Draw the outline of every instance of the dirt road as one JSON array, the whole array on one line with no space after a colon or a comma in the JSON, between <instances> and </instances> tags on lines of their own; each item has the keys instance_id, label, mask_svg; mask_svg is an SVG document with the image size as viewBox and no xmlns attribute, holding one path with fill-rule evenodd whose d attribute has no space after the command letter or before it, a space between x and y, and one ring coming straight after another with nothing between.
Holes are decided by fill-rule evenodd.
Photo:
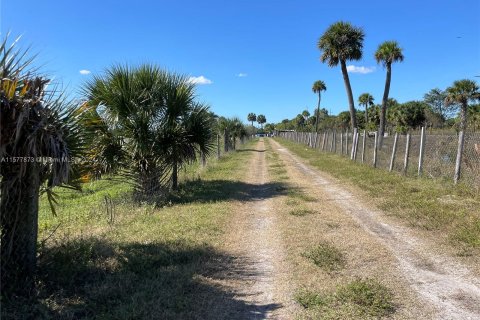
<instances>
[{"instance_id":1,"label":"dirt road","mask_svg":"<svg viewBox=\"0 0 480 320\"><path fill-rule=\"evenodd\" d=\"M236 310L234 319L291 319L301 314L303 309L294 302L294 293L302 288L327 291L350 279L368 277L377 279L392 289L395 295L396 312L388 317L402 319L480 319L480 281L471 274L467 268L446 255L433 254L428 245L409 230L386 218L381 212L370 207L356 193L329 176L310 167L276 142L270 139L266 145L262 138L256 146L246 181L251 187L248 198L239 202L225 238L225 250L237 258L237 270L243 269L241 277L233 277L222 284L249 306L248 310ZM300 255L310 244L326 239L343 250L348 259L345 269L332 276L319 270ZM297 188L315 200L305 202L289 199L287 195L278 193L278 186L268 174L267 153L277 154L289 188ZM293 208L301 205L316 214L299 217L288 215L289 208L287 204L293 202Z\"/></svg>"}]
</instances>

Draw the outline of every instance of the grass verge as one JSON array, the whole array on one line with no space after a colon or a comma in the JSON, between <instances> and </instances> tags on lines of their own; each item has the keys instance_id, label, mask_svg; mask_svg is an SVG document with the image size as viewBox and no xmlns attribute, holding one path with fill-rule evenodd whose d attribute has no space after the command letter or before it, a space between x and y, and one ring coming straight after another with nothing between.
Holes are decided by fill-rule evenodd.
<instances>
[{"instance_id":1,"label":"grass verge","mask_svg":"<svg viewBox=\"0 0 480 320\"><path fill-rule=\"evenodd\" d=\"M202 170L201 179L183 183L176 199L169 205L162 208L130 202L130 187L126 184L103 180L86 185L83 192L59 191L60 203L55 217L48 210L48 206L42 198L39 224L41 228L36 293L28 299L18 299L14 301L2 301L2 319L193 319L208 318L211 310L223 310L225 305L240 309L247 307L230 293L201 279L214 276L215 272L229 268L228 262L235 259L219 249L224 226L234 208L234 203L245 187L242 179L252 152L231 152L216 163ZM114 218L105 211L104 197L111 197L115 210ZM220 198L217 193L206 194L205 189L212 191L219 189L222 194ZM212 270L209 261L217 261L221 265ZM245 149L256 141L244 145Z\"/></svg>"}]
</instances>

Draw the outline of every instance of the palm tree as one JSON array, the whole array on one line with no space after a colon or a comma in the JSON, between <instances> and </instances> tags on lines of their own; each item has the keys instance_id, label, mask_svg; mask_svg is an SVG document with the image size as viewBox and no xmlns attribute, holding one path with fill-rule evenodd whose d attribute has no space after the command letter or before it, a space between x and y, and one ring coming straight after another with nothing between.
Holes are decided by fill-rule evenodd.
<instances>
[{"instance_id":1,"label":"palm tree","mask_svg":"<svg viewBox=\"0 0 480 320\"><path fill-rule=\"evenodd\" d=\"M105 75L95 77L83 87L89 104L102 109L101 116L108 126L110 131L115 133L126 159L120 174L134 182L137 199L153 200L166 192L166 187L169 180L173 189L178 187L178 170L184 163L195 160L198 151L206 155L211 151L212 127L208 108L195 102L195 86L184 76L167 72L153 65L146 64L135 68L124 66L115 66L106 71Z\"/></svg>"},{"instance_id":2,"label":"palm tree","mask_svg":"<svg viewBox=\"0 0 480 320\"><path fill-rule=\"evenodd\" d=\"M78 111L56 91L48 89L49 80L40 76L30 76L28 68L32 60L27 58L28 52L15 49L17 41L7 47L8 35L0 44L0 158L2 162L0 166L0 185L1 275L1 295L7 297L13 294L31 295L34 288L34 278L36 262L38 223L39 195L41 188L47 192L49 202L55 201L51 189L56 186L67 184L78 187L80 174L77 164L71 161L82 155L85 138L77 117Z\"/></svg>"},{"instance_id":3,"label":"palm tree","mask_svg":"<svg viewBox=\"0 0 480 320\"><path fill-rule=\"evenodd\" d=\"M392 63L397 62L402 62L404 58L402 51L402 49L396 41L386 41L380 44L374 55L377 63L381 63L386 69L386 79L383 97L380 117L379 134L379 145L381 146L383 142L383 138L385 130L386 120L386 113L389 93L391 80L391 69Z\"/></svg>"},{"instance_id":4,"label":"palm tree","mask_svg":"<svg viewBox=\"0 0 480 320\"><path fill-rule=\"evenodd\" d=\"M347 60L360 60L362 56L364 33L362 29L354 26L347 22L340 21L331 25L320 38L318 42L318 48L322 51L321 60L323 62L327 62L328 66L332 67L336 66L340 63L349 103L350 116L352 129L357 127L357 126L353 96L348 74L346 63Z\"/></svg>"},{"instance_id":5,"label":"palm tree","mask_svg":"<svg viewBox=\"0 0 480 320\"><path fill-rule=\"evenodd\" d=\"M253 121L254 123L257 119L257 118L255 113L249 113L247 117L248 121L251 121L252 128L253 126Z\"/></svg>"},{"instance_id":6,"label":"palm tree","mask_svg":"<svg viewBox=\"0 0 480 320\"><path fill-rule=\"evenodd\" d=\"M463 80L459 80L454 82L452 86L446 89L446 95L445 102L447 106L455 105L456 104L460 105L460 120L459 127L460 131L465 131L467 126L467 116L469 107L468 103L480 99L480 95L479 88L475 81L465 79Z\"/></svg>"},{"instance_id":7,"label":"palm tree","mask_svg":"<svg viewBox=\"0 0 480 320\"><path fill-rule=\"evenodd\" d=\"M319 80L315 81L312 87L312 91L315 93L318 93L318 102L316 115L315 124L315 132L319 131L318 130L318 126L320 109L321 97L321 92L326 90L327 89L325 84L322 80Z\"/></svg>"},{"instance_id":8,"label":"palm tree","mask_svg":"<svg viewBox=\"0 0 480 320\"><path fill-rule=\"evenodd\" d=\"M257 117L257 121L261 126L262 130L263 128L263 124L266 123L266 117L263 115L258 115Z\"/></svg>"},{"instance_id":9,"label":"palm tree","mask_svg":"<svg viewBox=\"0 0 480 320\"><path fill-rule=\"evenodd\" d=\"M464 79L453 82L453 86L446 89L446 97L445 102L448 106L456 104L460 104L460 118L459 131L460 129L458 148L457 152L456 167L459 168L462 160L462 156L464 143L464 133L466 129L467 125L467 114L470 101L480 100L480 94L479 87L476 82L468 79ZM460 173L459 171L455 173L454 181L457 182L460 177Z\"/></svg>"},{"instance_id":10,"label":"palm tree","mask_svg":"<svg viewBox=\"0 0 480 320\"><path fill-rule=\"evenodd\" d=\"M374 98L371 94L367 93L364 93L360 95L358 99L358 103L365 106L365 127L367 127L368 121L368 107L373 105L374 103Z\"/></svg>"}]
</instances>

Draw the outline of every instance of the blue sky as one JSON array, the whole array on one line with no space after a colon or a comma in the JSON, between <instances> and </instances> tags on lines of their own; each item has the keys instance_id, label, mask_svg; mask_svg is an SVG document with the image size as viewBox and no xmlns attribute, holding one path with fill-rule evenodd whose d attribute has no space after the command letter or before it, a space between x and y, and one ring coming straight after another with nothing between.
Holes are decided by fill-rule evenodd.
<instances>
[{"instance_id":1,"label":"blue sky","mask_svg":"<svg viewBox=\"0 0 480 320\"><path fill-rule=\"evenodd\" d=\"M466 78L480 81L480 59L480 0L366 1L292 1L245 0L227 1L140 0L134 1L90 0L76 1L54 0L36 1L1 0L0 23L2 36L9 31L14 35L22 35L22 44L39 53L37 61L45 71L62 81L69 92L78 93L80 86L90 77L117 63L139 64L145 62L155 63L167 69L203 80L197 90L199 100L209 104L215 113L225 116L237 116L245 121L248 113L264 114L269 122L278 122L286 118L293 118L305 108L312 112L317 102L317 96L310 91L314 80L324 80L328 89L322 96L322 105L334 114L349 108L340 68L331 68L320 62L317 41L330 24L339 20L349 21L365 30L364 55L362 60L347 63L370 73L349 73L355 99L363 92L370 92L379 103L383 93L385 72L382 66L376 65L373 55L379 44L386 40L396 40L404 50L405 62L393 66L390 96L401 102L422 98L433 87L446 88L455 80Z\"/></svg>"}]
</instances>

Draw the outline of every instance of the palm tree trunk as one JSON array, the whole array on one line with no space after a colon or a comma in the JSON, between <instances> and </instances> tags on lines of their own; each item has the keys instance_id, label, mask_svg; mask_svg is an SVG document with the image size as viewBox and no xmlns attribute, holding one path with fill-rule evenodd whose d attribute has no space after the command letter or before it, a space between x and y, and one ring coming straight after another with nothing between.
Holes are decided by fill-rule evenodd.
<instances>
[{"instance_id":1,"label":"palm tree trunk","mask_svg":"<svg viewBox=\"0 0 480 320\"><path fill-rule=\"evenodd\" d=\"M367 127L368 121L368 103L365 103L365 127Z\"/></svg>"},{"instance_id":2,"label":"palm tree trunk","mask_svg":"<svg viewBox=\"0 0 480 320\"><path fill-rule=\"evenodd\" d=\"M316 120L315 125L315 132L318 132L319 113L320 106L321 100L321 92L319 91L318 103L317 108Z\"/></svg>"},{"instance_id":3,"label":"palm tree trunk","mask_svg":"<svg viewBox=\"0 0 480 320\"><path fill-rule=\"evenodd\" d=\"M379 136L379 146L382 146L383 142L383 138L385 130L386 120L386 114L388 99L391 80L391 63L387 63L386 66L386 79L383 97L382 100L382 104L380 117Z\"/></svg>"},{"instance_id":4,"label":"palm tree trunk","mask_svg":"<svg viewBox=\"0 0 480 320\"><path fill-rule=\"evenodd\" d=\"M349 104L349 108L351 120L351 124L352 130L357 127L356 114L354 105L354 101L351 87L349 79L348 72L346 66L346 62L343 60L340 61L341 65L341 68L347 93Z\"/></svg>"},{"instance_id":5,"label":"palm tree trunk","mask_svg":"<svg viewBox=\"0 0 480 320\"><path fill-rule=\"evenodd\" d=\"M40 178L40 169L38 165L30 162L27 166L25 176L18 180L19 170L9 170L9 172L2 172L0 212L1 212L1 294L7 296L11 294L30 295L34 288L34 277L36 266L37 240L38 228L38 209Z\"/></svg>"}]
</instances>

